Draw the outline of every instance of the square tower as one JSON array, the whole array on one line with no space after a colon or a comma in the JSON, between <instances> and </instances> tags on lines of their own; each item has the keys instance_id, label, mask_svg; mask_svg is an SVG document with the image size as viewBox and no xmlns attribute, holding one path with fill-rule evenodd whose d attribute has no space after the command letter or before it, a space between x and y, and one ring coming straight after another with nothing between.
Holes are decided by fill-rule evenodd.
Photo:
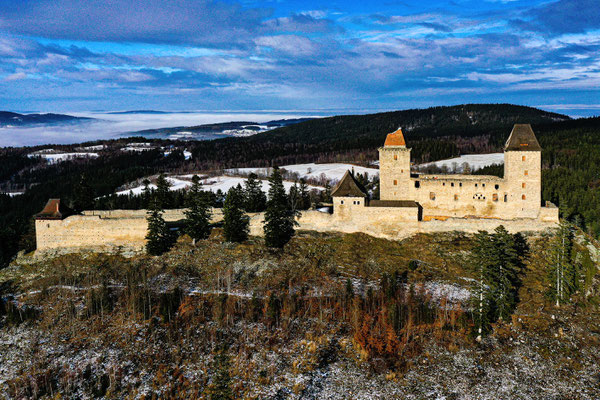
<instances>
[{"instance_id":1,"label":"square tower","mask_svg":"<svg viewBox=\"0 0 600 400\"><path fill-rule=\"evenodd\" d=\"M534 218L538 216L541 206L541 149L530 124L515 124L506 144L504 155L504 178L506 182L508 208L513 216Z\"/></svg>"},{"instance_id":2,"label":"square tower","mask_svg":"<svg viewBox=\"0 0 600 400\"><path fill-rule=\"evenodd\" d=\"M383 147L379 148L379 160L380 200L393 200L406 199L410 198L409 192L410 188L410 149L406 147L405 140L401 128L387 135L385 143Z\"/></svg>"}]
</instances>

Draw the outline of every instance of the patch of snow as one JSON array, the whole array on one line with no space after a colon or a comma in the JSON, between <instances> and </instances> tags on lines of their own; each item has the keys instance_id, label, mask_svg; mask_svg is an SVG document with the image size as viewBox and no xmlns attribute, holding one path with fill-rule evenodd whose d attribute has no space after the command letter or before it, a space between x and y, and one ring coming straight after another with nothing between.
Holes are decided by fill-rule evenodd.
<instances>
[{"instance_id":1,"label":"patch of snow","mask_svg":"<svg viewBox=\"0 0 600 400\"><path fill-rule=\"evenodd\" d=\"M28 154L28 158L44 158L49 164L53 164L64 161L69 160L80 158L96 158L99 156L98 153L88 152L82 152L60 153L50 153L47 151L41 151Z\"/></svg>"},{"instance_id":2,"label":"patch of snow","mask_svg":"<svg viewBox=\"0 0 600 400\"><path fill-rule=\"evenodd\" d=\"M236 186L239 184L243 187L247 178L227 176L216 176L218 177L213 177L201 179L202 186L202 190L216 192L220 189L224 194L231 188ZM194 175L192 174L175 177L169 177L165 178L171 183L170 190L175 191L185 189L193 184L191 181L185 179L191 179ZM141 185L136 187L116 192L117 195L127 195L131 193L137 195L142 194L145 186ZM269 184L268 180L259 180L261 183L261 187L264 192L267 193L269 188ZM294 184L293 182L285 181L283 183L286 190L289 190ZM308 189L322 190L323 188L316 186L308 185ZM156 185L152 184L148 186L151 189L156 189Z\"/></svg>"},{"instance_id":3,"label":"patch of snow","mask_svg":"<svg viewBox=\"0 0 600 400\"><path fill-rule=\"evenodd\" d=\"M203 190L209 190L215 192L220 189L225 194L229 189L238 185L239 183L243 188L246 178L239 177L223 176L218 176L204 179L201 181L203 185ZM268 180L259 180L261 183L261 188L266 194L269 188L269 184ZM285 181L283 183L286 190L289 190L294 184L293 182ZM308 185L309 190L313 189L322 190L320 187Z\"/></svg>"},{"instance_id":4,"label":"patch of snow","mask_svg":"<svg viewBox=\"0 0 600 400\"><path fill-rule=\"evenodd\" d=\"M424 168L435 165L440 168L445 167L450 171L456 169L456 172L463 172L463 164L468 163L472 171L480 169L487 166L504 164L504 153L491 153L489 154L469 154L454 158L448 159L417 165L417 168Z\"/></svg>"},{"instance_id":5,"label":"patch of snow","mask_svg":"<svg viewBox=\"0 0 600 400\"><path fill-rule=\"evenodd\" d=\"M346 171L354 169L355 173L359 173L361 174L368 173L369 176L374 176L379 174L379 170L375 168L369 168L343 163L326 163L322 164L310 163L305 164L298 164L281 166L280 168L291 173L297 173L300 178L309 178L318 179L324 176L329 180L335 180L339 181L342 178ZM225 172L247 175L253 172L260 176L267 176L271 173L271 168L239 168L237 169L229 169Z\"/></svg>"}]
</instances>

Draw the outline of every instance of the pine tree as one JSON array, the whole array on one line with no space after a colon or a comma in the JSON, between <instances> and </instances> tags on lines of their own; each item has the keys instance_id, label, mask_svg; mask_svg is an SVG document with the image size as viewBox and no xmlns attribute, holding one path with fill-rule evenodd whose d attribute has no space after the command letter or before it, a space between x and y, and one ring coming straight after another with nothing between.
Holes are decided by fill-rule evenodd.
<instances>
[{"instance_id":1,"label":"pine tree","mask_svg":"<svg viewBox=\"0 0 600 400\"><path fill-rule=\"evenodd\" d=\"M147 242L146 247L147 253L151 255L159 255L169 250L173 245L175 241L175 237L169 228L163 217L163 212L156 198L151 200L151 206L147 213L148 231L146 237Z\"/></svg>"},{"instance_id":2,"label":"pine tree","mask_svg":"<svg viewBox=\"0 0 600 400\"><path fill-rule=\"evenodd\" d=\"M231 387L230 364L230 360L225 346L222 346L218 351L214 358L213 367L214 374L212 378L212 384L209 389L210 400L233 400L234 398Z\"/></svg>"},{"instance_id":3,"label":"pine tree","mask_svg":"<svg viewBox=\"0 0 600 400\"><path fill-rule=\"evenodd\" d=\"M477 281L477 287L472 300L474 312L474 317L478 340L489 331L491 322L508 319L514 310L518 302L518 292L521 285L521 275L524 267L523 260L528 252L528 245L520 234L510 235L503 226L499 226L492 234L481 231L475 235L475 245L471 252L470 263L475 273Z\"/></svg>"},{"instance_id":4,"label":"pine tree","mask_svg":"<svg viewBox=\"0 0 600 400\"><path fill-rule=\"evenodd\" d=\"M162 172L158 177L156 181L156 198L158 202L158 206L164 209L170 207L170 194L169 192L170 184Z\"/></svg>"},{"instance_id":5,"label":"pine tree","mask_svg":"<svg viewBox=\"0 0 600 400\"><path fill-rule=\"evenodd\" d=\"M481 231L475 235L475 245L471 252L471 258L470 263L473 269L477 283L476 289L473 294L471 301L473 305L475 329L477 330L477 340L480 341L483 335L487 334L490 329L490 324L489 315L491 310L490 299L492 295L490 288L487 284L490 278L490 265L488 255L491 249L491 245L492 241L490 236L486 231Z\"/></svg>"},{"instance_id":6,"label":"pine tree","mask_svg":"<svg viewBox=\"0 0 600 400\"><path fill-rule=\"evenodd\" d=\"M298 192L299 196L299 200L298 209L303 210L308 210L311 206L311 198L310 193L308 189L308 186L305 179L301 178L299 182Z\"/></svg>"},{"instance_id":7,"label":"pine tree","mask_svg":"<svg viewBox=\"0 0 600 400\"><path fill-rule=\"evenodd\" d=\"M267 206L265 216L265 227L264 225L265 241L268 247L282 248L291 238L294 234L295 216L293 212L288 205L288 201L279 168L275 167L269 179L270 185Z\"/></svg>"},{"instance_id":8,"label":"pine tree","mask_svg":"<svg viewBox=\"0 0 600 400\"><path fill-rule=\"evenodd\" d=\"M547 255L548 276L550 283L550 288L547 295L554 301L557 307L568 302L571 295L575 290L577 286L577 269L572 261L573 231L571 226L566 221L562 220L556 235L551 241Z\"/></svg>"},{"instance_id":9,"label":"pine tree","mask_svg":"<svg viewBox=\"0 0 600 400\"><path fill-rule=\"evenodd\" d=\"M516 249L515 239L513 235L509 234L503 226L499 226L492 235L493 247L489 255L491 263L491 271L492 279L491 283L495 293L496 315L498 319L508 319L512 313L518 302L518 289L521 285L520 278L522 267L522 263L519 255Z\"/></svg>"},{"instance_id":10,"label":"pine tree","mask_svg":"<svg viewBox=\"0 0 600 400\"><path fill-rule=\"evenodd\" d=\"M330 203L333 201L332 196L332 189L330 184L328 180L325 184L324 190L322 193L323 199L321 200L325 203Z\"/></svg>"},{"instance_id":11,"label":"pine tree","mask_svg":"<svg viewBox=\"0 0 600 400\"><path fill-rule=\"evenodd\" d=\"M185 211L186 219L186 225L185 232L192 237L194 244L195 244L197 240L202 240L210 237L211 227L210 221L211 217L211 209L208 197L201 190L200 178L195 174L192 179L192 185L188 193L188 210Z\"/></svg>"},{"instance_id":12,"label":"pine tree","mask_svg":"<svg viewBox=\"0 0 600 400\"><path fill-rule=\"evenodd\" d=\"M93 188L89 185L86 176L82 174L76 186L73 204L73 208L77 211L89 210L89 209L93 208L95 201L95 196Z\"/></svg>"},{"instance_id":13,"label":"pine tree","mask_svg":"<svg viewBox=\"0 0 600 400\"><path fill-rule=\"evenodd\" d=\"M264 212L266 205L266 194L262 190L262 186L261 182L257 178L257 174L251 173L245 182L245 210L248 212Z\"/></svg>"},{"instance_id":14,"label":"pine tree","mask_svg":"<svg viewBox=\"0 0 600 400\"><path fill-rule=\"evenodd\" d=\"M289 209L290 209L292 213L295 213L299 208L300 200L298 187L296 183L289 188L289 193L287 197Z\"/></svg>"},{"instance_id":15,"label":"pine tree","mask_svg":"<svg viewBox=\"0 0 600 400\"><path fill-rule=\"evenodd\" d=\"M243 242L248 238L249 228L249 218L243 211L244 201L243 190L239 184L237 187L232 187L228 192L224 202L223 210L224 224L223 226L225 239L230 242Z\"/></svg>"}]
</instances>

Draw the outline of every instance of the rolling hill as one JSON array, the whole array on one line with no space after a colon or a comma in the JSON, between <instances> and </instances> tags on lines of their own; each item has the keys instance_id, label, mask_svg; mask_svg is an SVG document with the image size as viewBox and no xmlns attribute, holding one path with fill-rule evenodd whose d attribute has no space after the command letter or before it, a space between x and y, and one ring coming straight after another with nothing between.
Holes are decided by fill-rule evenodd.
<instances>
[{"instance_id":1,"label":"rolling hill","mask_svg":"<svg viewBox=\"0 0 600 400\"><path fill-rule=\"evenodd\" d=\"M59 124L75 123L93 120L92 118L78 117L63 114L45 113L22 114L5 111L0 111L0 127L15 126L24 126L48 124L54 125Z\"/></svg>"}]
</instances>

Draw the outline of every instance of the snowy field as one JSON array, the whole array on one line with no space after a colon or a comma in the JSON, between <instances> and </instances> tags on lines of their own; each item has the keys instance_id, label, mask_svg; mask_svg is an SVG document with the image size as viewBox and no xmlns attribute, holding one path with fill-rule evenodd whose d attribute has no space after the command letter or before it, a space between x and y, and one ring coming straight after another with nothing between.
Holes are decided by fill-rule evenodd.
<instances>
[{"instance_id":1,"label":"snowy field","mask_svg":"<svg viewBox=\"0 0 600 400\"><path fill-rule=\"evenodd\" d=\"M477 170L487 166L503 164L504 162L504 153L491 153L489 154L473 154L463 155L459 157L443 160L441 160L429 163L417 165L418 168L424 168L434 165L441 168L444 166L451 172L455 167L457 172L462 172L463 168L462 164L466 162L470 165L472 171Z\"/></svg>"},{"instance_id":2,"label":"snowy field","mask_svg":"<svg viewBox=\"0 0 600 400\"><path fill-rule=\"evenodd\" d=\"M96 158L99 156L98 153L88 152L74 152L70 153L32 153L28 155L29 158L33 158L37 157L46 159L49 164L53 164L64 161L69 160L80 158Z\"/></svg>"},{"instance_id":3,"label":"snowy field","mask_svg":"<svg viewBox=\"0 0 600 400\"><path fill-rule=\"evenodd\" d=\"M289 172L297 173L299 177L319 179L323 173L329 180L338 181L342 178L345 172L354 168L355 173L368 173L370 177L379 174L379 170L375 168L367 168L350 164L336 163L328 163L322 164L308 163L306 164L300 164L281 166L280 168L284 169ZM229 173L247 175L253 172L260 176L268 176L270 173L270 168L241 168L237 169L230 169L226 171Z\"/></svg>"},{"instance_id":4,"label":"snowy field","mask_svg":"<svg viewBox=\"0 0 600 400\"><path fill-rule=\"evenodd\" d=\"M239 183L243 188L246 178L226 176L216 176L200 180L202 181L202 190L216 192L220 189L225 194L229 189L238 185ZM185 175L174 178L170 176L166 178L171 185L170 190L176 191L184 189L192 185L191 179L194 175ZM144 186L142 185L133 188L116 192L117 195L126 195L131 192L137 195L143 192ZM268 180L260 180L262 185L262 189L266 194L269 188L269 184ZM283 181L284 186L288 191L294 184L293 182ZM314 189L321 190L324 188L308 185L309 190ZM156 189L156 185L150 183L149 188Z\"/></svg>"}]
</instances>

